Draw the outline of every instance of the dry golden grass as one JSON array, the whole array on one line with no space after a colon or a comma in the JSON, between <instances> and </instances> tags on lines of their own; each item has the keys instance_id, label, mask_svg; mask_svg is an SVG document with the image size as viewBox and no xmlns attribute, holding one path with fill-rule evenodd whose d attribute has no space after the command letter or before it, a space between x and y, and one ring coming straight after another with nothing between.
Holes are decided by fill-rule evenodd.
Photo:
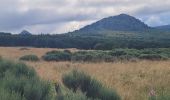
<instances>
[{"instance_id":1,"label":"dry golden grass","mask_svg":"<svg viewBox=\"0 0 170 100\"><path fill-rule=\"evenodd\" d=\"M77 69L82 70L86 72L96 78L108 87L116 89L121 96L123 100L147 100L148 98L148 94L151 89L153 89L157 91L157 93L161 91L165 91L170 88L169 83L170 85L170 61L144 61L132 62L128 62L120 63L122 62L112 63L106 63L102 62L98 63L82 63L60 62L47 62L40 60L42 61L36 62L24 62L31 66L36 70L40 77L45 78L43 79L54 81L59 81L60 83L63 74L76 68ZM20 57L27 54L34 54L39 56L40 57L46 53L48 51L55 50L53 49L45 48L47 49L41 48L28 48L31 50L20 50L20 48L2 47L0 47L0 55L5 58L9 59L16 60ZM54 49L56 50L60 50L58 49Z\"/></svg>"}]
</instances>

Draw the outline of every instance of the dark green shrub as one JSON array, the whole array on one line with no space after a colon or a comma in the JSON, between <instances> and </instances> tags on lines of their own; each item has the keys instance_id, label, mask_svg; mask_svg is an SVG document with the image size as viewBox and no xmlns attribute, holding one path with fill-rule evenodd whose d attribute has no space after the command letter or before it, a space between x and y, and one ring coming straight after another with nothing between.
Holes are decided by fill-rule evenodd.
<instances>
[{"instance_id":1,"label":"dark green shrub","mask_svg":"<svg viewBox=\"0 0 170 100\"><path fill-rule=\"evenodd\" d=\"M63 77L63 82L68 88L73 90L75 93L79 87L80 88L83 90L87 90L86 86L87 87L88 87L90 79L90 76L88 76L81 72L76 71L78 70L73 70L72 72L68 74Z\"/></svg>"},{"instance_id":2,"label":"dark green shrub","mask_svg":"<svg viewBox=\"0 0 170 100\"><path fill-rule=\"evenodd\" d=\"M72 61L76 61L89 62L102 62L100 61L113 62L114 61L114 57L110 55L106 52L98 51L81 51L73 53L71 59L72 57Z\"/></svg>"},{"instance_id":3,"label":"dark green shrub","mask_svg":"<svg viewBox=\"0 0 170 100\"><path fill-rule=\"evenodd\" d=\"M158 53L154 50L156 49L145 49L141 50L141 53L144 54L156 54Z\"/></svg>"},{"instance_id":4,"label":"dark green shrub","mask_svg":"<svg viewBox=\"0 0 170 100\"><path fill-rule=\"evenodd\" d=\"M27 61L39 61L39 58L35 55L25 55L21 57L20 56L20 60Z\"/></svg>"},{"instance_id":5,"label":"dark green shrub","mask_svg":"<svg viewBox=\"0 0 170 100\"><path fill-rule=\"evenodd\" d=\"M21 77L25 76L26 77L31 78L36 76L36 73L34 69L32 68L28 68L28 66L22 63L18 63L14 65L16 66L14 67L12 67L10 71L17 77Z\"/></svg>"},{"instance_id":6,"label":"dark green shrub","mask_svg":"<svg viewBox=\"0 0 170 100\"><path fill-rule=\"evenodd\" d=\"M116 92L111 89L106 88L102 87L99 92L99 98L102 100L120 100L120 98L117 93L118 92Z\"/></svg>"},{"instance_id":7,"label":"dark green shrub","mask_svg":"<svg viewBox=\"0 0 170 100\"><path fill-rule=\"evenodd\" d=\"M117 56L117 60L122 61L129 61L137 59L138 58L130 55L123 55L118 57Z\"/></svg>"},{"instance_id":8,"label":"dark green shrub","mask_svg":"<svg viewBox=\"0 0 170 100\"><path fill-rule=\"evenodd\" d=\"M161 55L157 54L142 54L138 57L141 59L152 60L166 60L167 58Z\"/></svg>"},{"instance_id":9,"label":"dark green shrub","mask_svg":"<svg viewBox=\"0 0 170 100\"><path fill-rule=\"evenodd\" d=\"M73 52L71 59L73 61L85 61L86 58L87 60L86 54L87 56L87 52L85 51L79 51L74 53ZM89 54L89 56L90 56L90 55Z\"/></svg>"},{"instance_id":10,"label":"dark green shrub","mask_svg":"<svg viewBox=\"0 0 170 100\"><path fill-rule=\"evenodd\" d=\"M83 61L86 62L92 62L96 59L94 59L94 55L92 54L87 54L83 56L85 57L84 58Z\"/></svg>"},{"instance_id":11,"label":"dark green shrub","mask_svg":"<svg viewBox=\"0 0 170 100\"><path fill-rule=\"evenodd\" d=\"M113 52L108 53L113 56L120 56L128 54L123 50L118 50L120 49L116 50L111 51Z\"/></svg>"},{"instance_id":12,"label":"dark green shrub","mask_svg":"<svg viewBox=\"0 0 170 100\"><path fill-rule=\"evenodd\" d=\"M0 100L51 100L51 87L49 83L41 80L36 74L34 70L33 69L29 69L25 64L19 63L14 63L9 61L3 60L1 60L0 63L0 71L3 73L0 73Z\"/></svg>"},{"instance_id":13,"label":"dark green shrub","mask_svg":"<svg viewBox=\"0 0 170 100\"><path fill-rule=\"evenodd\" d=\"M85 74L85 73L77 71L78 70L73 70L72 72L63 76L63 81L64 85L75 92L80 89L83 93L86 93L86 96L89 98L97 99L106 100L120 100L120 98L117 93L113 90L109 89L105 87L99 82L97 80L93 79L88 75Z\"/></svg>"},{"instance_id":14,"label":"dark green shrub","mask_svg":"<svg viewBox=\"0 0 170 100\"><path fill-rule=\"evenodd\" d=\"M83 62L100 62L104 61L107 62L124 61L132 61L140 59L151 60L165 60L169 58L170 58L170 50L165 48L163 49L139 49L141 50L133 49L116 49L108 51L97 50L91 51L79 51L71 53L69 50L59 51L53 51L46 53L47 54L43 56L44 60L49 61L66 61Z\"/></svg>"},{"instance_id":15,"label":"dark green shrub","mask_svg":"<svg viewBox=\"0 0 170 100\"><path fill-rule=\"evenodd\" d=\"M91 51L92 59L91 61L94 62L111 62L115 61L114 58L116 57L113 56L108 54L108 52L102 51L93 51L92 53Z\"/></svg>"},{"instance_id":16,"label":"dark green shrub","mask_svg":"<svg viewBox=\"0 0 170 100\"><path fill-rule=\"evenodd\" d=\"M75 54L71 57L71 61L84 61L85 58L84 55L80 54Z\"/></svg>"},{"instance_id":17,"label":"dark green shrub","mask_svg":"<svg viewBox=\"0 0 170 100\"><path fill-rule=\"evenodd\" d=\"M6 61L1 59L0 62L0 78L4 77L5 76L5 72L10 69L11 69L12 66L14 66L12 62Z\"/></svg>"},{"instance_id":18,"label":"dark green shrub","mask_svg":"<svg viewBox=\"0 0 170 100\"><path fill-rule=\"evenodd\" d=\"M43 59L47 61L70 61L71 59L71 53L67 51L68 52L64 51L65 52L61 51L54 51L50 52L46 53L47 54L43 56Z\"/></svg>"}]
</instances>

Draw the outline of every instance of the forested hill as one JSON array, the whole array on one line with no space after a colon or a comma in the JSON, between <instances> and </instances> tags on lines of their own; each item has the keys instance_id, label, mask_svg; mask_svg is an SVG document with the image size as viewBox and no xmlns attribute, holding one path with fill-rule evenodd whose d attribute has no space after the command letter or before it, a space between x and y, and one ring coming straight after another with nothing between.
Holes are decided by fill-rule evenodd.
<instances>
[{"instance_id":1,"label":"forested hill","mask_svg":"<svg viewBox=\"0 0 170 100\"><path fill-rule=\"evenodd\" d=\"M102 49L125 48L134 48L138 49L149 48L165 48L170 47L170 32L168 31L161 30L156 28L152 28L148 26L139 20L134 17L125 14L121 14L121 15L109 17L96 22L81 29L73 32L63 34L49 35L31 35L31 33L27 31L20 33L24 33L24 36L23 34L13 35L9 33L0 32L0 46L26 46L39 47L60 48L68 48L89 49Z\"/></svg>"},{"instance_id":2,"label":"forested hill","mask_svg":"<svg viewBox=\"0 0 170 100\"><path fill-rule=\"evenodd\" d=\"M90 34L96 33L100 33L102 30L102 32L105 31L144 31L150 29L152 29L144 23L138 19L135 18L135 17L125 14L119 14L121 15L113 16L106 18L100 20L90 25L86 26L83 28L79 30L78 30L74 32L81 33L92 33Z\"/></svg>"}]
</instances>

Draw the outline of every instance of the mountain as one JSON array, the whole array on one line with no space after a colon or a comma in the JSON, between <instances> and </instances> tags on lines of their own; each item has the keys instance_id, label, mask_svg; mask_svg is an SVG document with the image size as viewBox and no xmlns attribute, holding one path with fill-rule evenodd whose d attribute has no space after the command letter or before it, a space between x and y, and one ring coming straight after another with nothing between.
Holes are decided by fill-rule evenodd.
<instances>
[{"instance_id":1,"label":"mountain","mask_svg":"<svg viewBox=\"0 0 170 100\"><path fill-rule=\"evenodd\" d=\"M21 35L32 35L32 33L28 32L30 31L24 30L20 33L18 34Z\"/></svg>"},{"instance_id":2,"label":"mountain","mask_svg":"<svg viewBox=\"0 0 170 100\"><path fill-rule=\"evenodd\" d=\"M79 30L78 30L74 32L83 33L95 33L100 32L107 31L111 32L109 31L142 31L150 29L150 27L138 19L136 19L136 18L126 14L119 14L121 15L113 16L106 18L100 20L90 25L86 26L83 28Z\"/></svg>"},{"instance_id":3,"label":"mountain","mask_svg":"<svg viewBox=\"0 0 170 100\"><path fill-rule=\"evenodd\" d=\"M163 25L165 26L160 26L154 27L157 29L165 31L170 31L170 25Z\"/></svg>"}]
</instances>

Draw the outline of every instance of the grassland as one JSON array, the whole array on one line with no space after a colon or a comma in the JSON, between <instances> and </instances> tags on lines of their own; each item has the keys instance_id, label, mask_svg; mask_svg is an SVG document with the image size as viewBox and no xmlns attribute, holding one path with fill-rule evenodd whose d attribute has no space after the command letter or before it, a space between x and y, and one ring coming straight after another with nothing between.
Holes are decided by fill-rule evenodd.
<instances>
[{"instance_id":1,"label":"grassland","mask_svg":"<svg viewBox=\"0 0 170 100\"><path fill-rule=\"evenodd\" d=\"M46 62L42 60L41 60L37 62L24 62L27 64L33 67L37 72L40 77L44 79L49 80L56 82L60 82L63 74L71 70L76 68L77 69L82 70L88 73L103 83L108 87L116 89L117 91L121 96L123 100L147 100L149 95L149 92L152 90L156 91L156 95L164 94L168 91L170 90L170 85L169 87L170 79L170 61L148 61L144 60L135 62L125 62L107 63L103 62L95 63L83 63L61 62ZM22 56L32 54L37 55L39 58L47 52L53 50L62 50L60 49L36 48L28 48L28 50L21 49L20 47L16 48L8 47L0 47L0 55L5 58L18 61L17 60ZM74 51L77 49L70 49Z\"/></svg>"}]
</instances>

